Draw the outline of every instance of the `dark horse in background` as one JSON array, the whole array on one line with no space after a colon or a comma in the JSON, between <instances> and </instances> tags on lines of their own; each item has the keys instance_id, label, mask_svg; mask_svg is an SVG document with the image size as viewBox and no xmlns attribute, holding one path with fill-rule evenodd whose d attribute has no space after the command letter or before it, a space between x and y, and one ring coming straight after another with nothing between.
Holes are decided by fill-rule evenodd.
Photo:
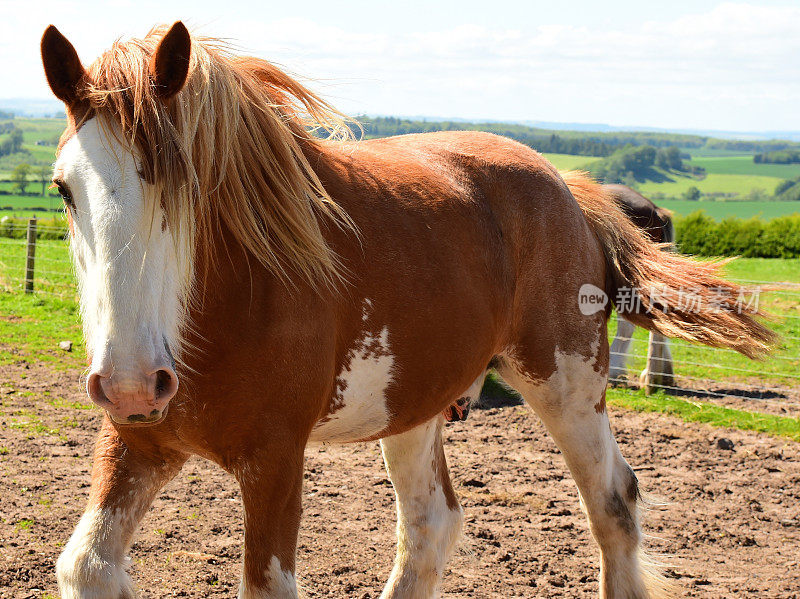
<instances>
[{"instance_id":1,"label":"dark horse in background","mask_svg":"<svg viewBox=\"0 0 800 599\"><path fill-rule=\"evenodd\" d=\"M636 226L644 230L651 240L657 243L673 244L675 240L674 229L670 211L656 206L653 202L629 187L619 184L610 184L603 187ZM655 331L649 333L646 369L640 374L640 381L648 392L660 388L675 387L673 364L668 338ZM621 316L618 321L616 334L610 350L609 380L613 384L623 383L626 376L626 365L631 354L630 349L635 325Z\"/></svg>"}]
</instances>

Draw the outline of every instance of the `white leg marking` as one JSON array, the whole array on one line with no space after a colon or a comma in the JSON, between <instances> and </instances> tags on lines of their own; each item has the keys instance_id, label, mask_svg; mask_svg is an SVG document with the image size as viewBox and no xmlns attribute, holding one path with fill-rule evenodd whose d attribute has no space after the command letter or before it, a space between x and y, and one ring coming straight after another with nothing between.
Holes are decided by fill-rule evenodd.
<instances>
[{"instance_id":1,"label":"white leg marking","mask_svg":"<svg viewBox=\"0 0 800 599\"><path fill-rule=\"evenodd\" d=\"M597 407L605 391L605 376L595 370L596 359L556 352L557 370L546 380L536 380L527 375L519 363L512 363L512 367L503 369L502 373L522 394L543 420L561 451L580 492L581 504L588 516L591 530L600 547L602 556L601 577L601 598L642 599L650 596L646 590L644 572L640 563L640 531L636 504L638 493L635 475L622 456L612 434L606 411Z\"/></svg>"},{"instance_id":2,"label":"white leg marking","mask_svg":"<svg viewBox=\"0 0 800 599\"><path fill-rule=\"evenodd\" d=\"M84 514L57 562L56 570L59 587L62 599L87 599L130 598L134 597L131 581L126 571L127 563L125 548L121 539L123 527L130 526L130 514L120 509L110 510L91 508Z\"/></svg>"},{"instance_id":3,"label":"white leg marking","mask_svg":"<svg viewBox=\"0 0 800 599\"><path fill-rule=\"evenodd\" d=\"M396 493L398 545L394 568L383 592L381 599L420 598L434 597L446 563L460 535L462 516L461 509L453 495L448 499L443 483L447 476L443 452L441 448L441 417L402 434L386 438L381 441L385 464Z\"/></svg>"},{"instance_id":4,"label":"white leg marking","mask_svg":"<svg viewBox=\"0 0 800 599\"><path fill-rule=\"evenodd\" d=\"M386 391L393 379L394 356L391 352L388 340L389 334L388 328L384 327L378 334L367 333L364 337L349 354L342 371L337 377L335 394L333 399L331 412L316 424L310 436L310 441L352 441L368 437L380 432L388 425L390 418L386 403Z\"/></svg>"},{"instance_id":5,"label":"white leg marking","mask_svg":"<svg viewBox=\"0 0 800 599\"><path fill-rule=\"evenodd\" d=\"M238 599L294 599L298 597L298 591L295 577L293 573L282 569L279 559L275 556L272 556L269 566L265 572L266 588L254 589L247 585L243 578L239 590Z\"/></svg>"},{"instance_id":6,"label":"white leg marking","mask_svg":"<svg viewBox=\"0 0 800 599\"><path fill-rule=\"evenodd\" d=\"M629 350L635 328L633 324L623 318L619 317L616 334L611 346L610 351L609 379L613 382L618 381L624 378L626 374L626 366L629 354Z\"/></svg>"}]
</instances>

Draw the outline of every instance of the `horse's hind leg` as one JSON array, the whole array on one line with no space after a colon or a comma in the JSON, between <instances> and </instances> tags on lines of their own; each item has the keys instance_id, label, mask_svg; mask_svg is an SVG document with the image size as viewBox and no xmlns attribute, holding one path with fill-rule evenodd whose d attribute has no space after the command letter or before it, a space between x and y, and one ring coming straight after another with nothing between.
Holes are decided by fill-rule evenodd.
<instances>
[{"instance_id":1,"label":"horse's hind leg","mask_svg":"<svg viewBox=\"0 0 800 599\"><path fill-rule=\"evenodd\" d=\"M505 358L500 368L501 375L520 392L541 418L562 452L580 493L582 505L588 516L591 530L601 549L601 597L608 599L642 599L650 597L639 560L641 536L637 513L638 486L637 478L622 456L611 432L605 408L605 394L608 345L602 337L598 349L589 348L583 353L560 353L557 348L532 345L513 348L513 358ZM555 371L542 374L542 356L555 354Z\"/></svg>"},{"instance_id":2,"label":"horse's hind leg","mask_svg":"<svg viewBox=\"0 0 800 599\"><path fill-rule=\"evenodd\" d=\"M383 592L382 599L422 599L434 596L448 558L460 534L462 513L450 481L441 438L442 417L437 418L405 433L386 438L381 441L385 464L396 494L397 512L397 552L394 568Z\"/></svg>"},{"instance_id":3,"label":"horse's hind leg","mask_svg":"<svg viewBox=\"0 0 800 599\"><path fill-rule=\"evenodd\" d=\"M624 383L627 375L627 363L629 356L632 340L635 329L635 325L622 317L618 317L616 334L611 346L610 353L609 379L612 384L619 384Z\"/></svg>"},{"instance_id":4,"label":"horse's hind leg","mask_svg":"<svg viewBox=\"0 0 800 599\"><path fill-rule=\"evenodd\" d=\"M127 559L125 555L138 524L159 490L179 471L186 458L183 454L159 452L156 447L148 447L146 453L126 446L106 418L96 445L89 502L84 514L57 562L57 576L61 597L65 599L132 599L135 595L127 570Z\"/></svg>"}]
</instances>

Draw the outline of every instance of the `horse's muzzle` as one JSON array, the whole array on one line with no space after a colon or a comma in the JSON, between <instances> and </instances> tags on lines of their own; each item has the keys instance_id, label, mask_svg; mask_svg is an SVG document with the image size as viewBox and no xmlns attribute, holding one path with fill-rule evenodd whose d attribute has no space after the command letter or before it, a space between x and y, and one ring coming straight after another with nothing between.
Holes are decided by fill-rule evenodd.
<instances>
[{"instance_id":1,"label":"horse's muzzle","mask_svg":"<svg viewBox=\"0 0 800 599\"><path fill-rule=\"evenodd\" d=\"M164 419L168 403L176 394L178 387L178 378L173 367L165 365L146 373L113 372L107 375L101 372L91 372L87 381L87 392L92 401L104 409L115 423L122 425L137 425L156 424Z\"/></svg>"}]
</instances>

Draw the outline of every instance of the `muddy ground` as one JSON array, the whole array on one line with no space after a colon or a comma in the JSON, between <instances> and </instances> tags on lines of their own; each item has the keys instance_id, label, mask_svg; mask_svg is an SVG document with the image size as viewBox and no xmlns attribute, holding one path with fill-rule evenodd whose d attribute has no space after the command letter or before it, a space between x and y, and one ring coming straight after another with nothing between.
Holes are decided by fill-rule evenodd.
<instances>
[{"instance_id":1,"label":"muddy ground","mask_svg":"<svg viewBox=\"0 0 800 599\"><path fill-rule=\"evenodd\" d=\"M681 585L683 597L721 597L800 598L800 444L760 434L687 423L667 416L612 410L612 425L623 452L639 476L643 489L665 503L646 515L649 546L668 563L667 575ZM443 597L596 597L598 556L561 456L537 419L522 406L498 409L473 410L467 422L446 426L447 451L455 484L466 513L465 535L445 574ZM54 561L79 517L88 494L91 449L100 411L69 405L84 400L74 371L54 372L42 367L18 365L0 368L0 474L0 598L55 597ZM384 472L377 442L347 446L321 446L308 449L304 513L298 553L300 583L310 597L377 598L391 568L394 548L393 492ZM238 585L243 531L239 495L233 480L214 465L193 459L155 502L132 549L132 572L143 597L235 597ZM720 437L733 441L733 450L718 448Z\"/></svg>"}]
</instances>

